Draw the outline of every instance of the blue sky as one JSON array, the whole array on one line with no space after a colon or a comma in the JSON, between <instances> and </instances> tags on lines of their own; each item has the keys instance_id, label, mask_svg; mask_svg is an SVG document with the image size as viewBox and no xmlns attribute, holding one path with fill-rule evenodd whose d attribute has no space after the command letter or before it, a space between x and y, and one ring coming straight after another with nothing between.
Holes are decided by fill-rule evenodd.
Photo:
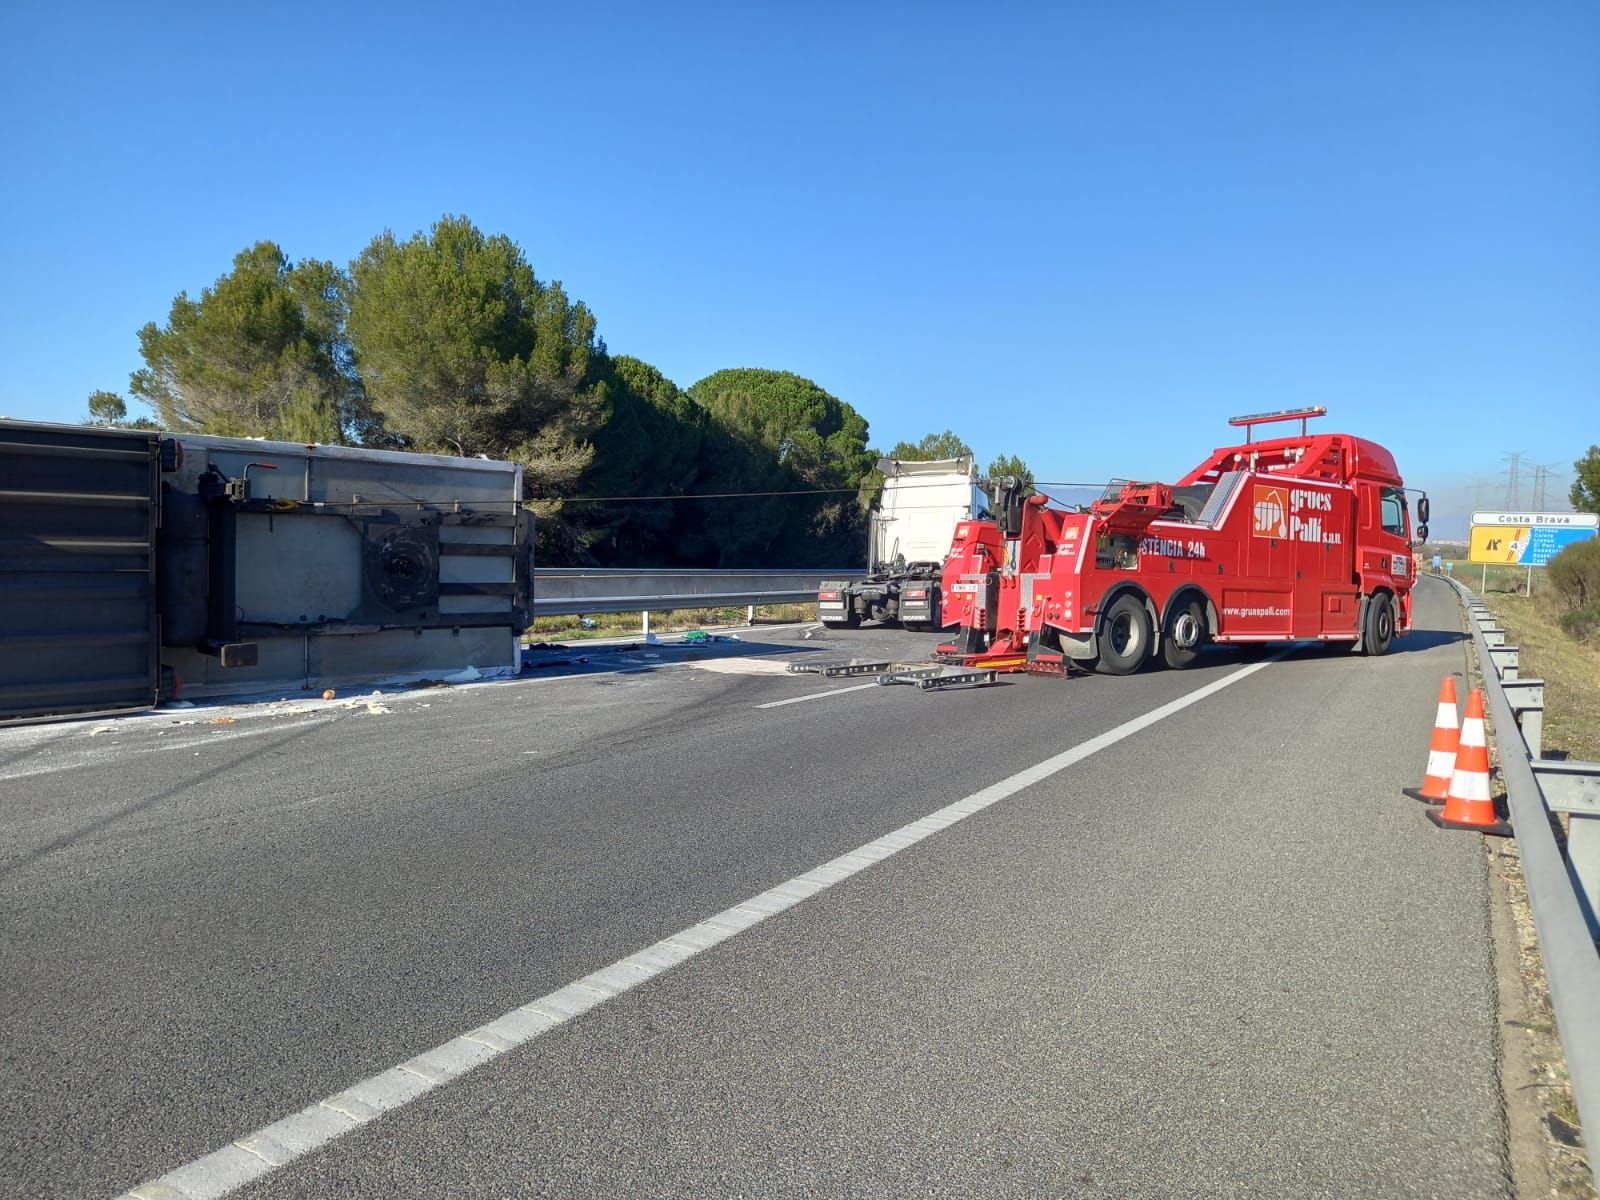
<instances>
[{"instance_id":1,"label":"blue sky","mask_svg":"<svg viewBox=\"0 0 1600 1200\"><path fill-rule=\"evenodd\" d=\"M754 4L10 6L0 20L3 161L0 414L75 420L93 388L126 389L139 326L214 280L244 245L270 237L292 256L348 260L385 226L405 235L452 211L519 241L537 270L592 306L610 349L648 359L684 386L723 366L794 369L858 407L879 445L953 426L985 456L1017 451L1045 478L1175 477L1227 436L1229 414L1325 403L1333 425L1389 444L1410 480L1435 491L1439 527L1517 450L1564 473L1600 432L1600 13L1594 3L1415 3L1038 5Z\"/></svg>"}]
</instances>

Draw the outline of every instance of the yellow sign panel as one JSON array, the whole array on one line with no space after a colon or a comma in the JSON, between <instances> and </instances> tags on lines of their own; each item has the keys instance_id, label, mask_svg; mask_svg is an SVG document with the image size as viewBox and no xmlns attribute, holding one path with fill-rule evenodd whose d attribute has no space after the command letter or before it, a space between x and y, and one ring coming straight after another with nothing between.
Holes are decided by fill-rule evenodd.
<instances>
[{"instance_id":1,"label":"yellow sign panel","mask_svg":"<svg viewBox=\"0 0 1600 1200\"><path fill-rule=\"evenodd\" d=\"M1529 546L1531 526L1488 526L1473 525L1470 531L1470 545L1469 560L1474 563L1487 564L1520 564Z\"/></svg>"}]
</instances>

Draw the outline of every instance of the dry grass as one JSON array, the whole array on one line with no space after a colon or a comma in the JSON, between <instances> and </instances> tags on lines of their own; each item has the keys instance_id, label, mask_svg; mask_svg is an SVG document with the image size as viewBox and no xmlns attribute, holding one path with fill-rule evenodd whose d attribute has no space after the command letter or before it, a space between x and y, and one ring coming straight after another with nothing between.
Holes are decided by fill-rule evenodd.
<instances>
[{"instance_id":1,"label":"dry grass","mask_svg":"<svg viewBox=\"0 0 1600 1200\"><path fill-rule=\"evenodd\" d=\"M1543 678L1546 684L1543 742L1546 757L1564 756L1600 762L1600 643L1579 640L1559 628L1560 605L1544 584L1542 572L1535 570L1532 597L1521 595L1527 572L1515 567L1490 568L1489 586L1483 598L1506 631L1508 643L1520 647L1519 672L1523 677ZM1479 567L1458 562L1455 575L1477 590Z\"/></svg>"},{"instance_id":2,"label":"dry grass","mask_svg":"<svg viewBox=\"0 0 1600 1200\"><path fill-rule=\"evenodd\" d=\"M1518 843L1485 838L1485 845L1492 867L1503 882L1505 899L1512 920L1516 974L1521 977L1523 1019L1520 1023L1531 1080L1516 1095L1507 1095L1508 1103L1531 1105L1543 1145L1528 1148L1542 1158L1549 1190L1529 1188L1532 1197L1548 1195L1556 1200L1595 1200L1595 1192L1563 1050L1557 1032L1527 895Z\"/></svg>"},{"instance_id":3,"label":"dry grass","mask_svg":"<svg viewBox=\"0 0 1600 1200\"><path fill-rule=\"evenodd\" d=\"M556 640L569 641L598 638L623 637L641 633L640 613L609 613L591 615L592 628L583 626L584 618L577 615L538 617L525 635L525 642ZM667 611L651 610L651 631L662 633L699 629L713 629L747 624L747 609L742 606ZM757 606L755 624L816 621L816 605L812 603Z\"/></svg>"}]
</instances>

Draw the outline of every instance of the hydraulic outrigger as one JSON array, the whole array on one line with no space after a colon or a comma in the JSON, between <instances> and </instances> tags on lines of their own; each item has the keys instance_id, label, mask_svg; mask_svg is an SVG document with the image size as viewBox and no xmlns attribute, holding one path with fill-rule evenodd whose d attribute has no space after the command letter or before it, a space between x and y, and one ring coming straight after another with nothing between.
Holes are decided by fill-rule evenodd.
<instances>
[{"instance_id":1,"label":"hydraulic outrigger","mask_svg":"<svg viewBox=\"0 0 1600 1200\"><path fill-rule=\"evenodd\" d=\"M953 687L978 686L994 683L998 673L993 670L953 670L943 664L911 663L888 660L809 663L790 663L787 669L790 674L817 674L825 678L844 678L871 675L879 685L907 684L923 690L940 690Z\"/></svg>"}]
</instances>

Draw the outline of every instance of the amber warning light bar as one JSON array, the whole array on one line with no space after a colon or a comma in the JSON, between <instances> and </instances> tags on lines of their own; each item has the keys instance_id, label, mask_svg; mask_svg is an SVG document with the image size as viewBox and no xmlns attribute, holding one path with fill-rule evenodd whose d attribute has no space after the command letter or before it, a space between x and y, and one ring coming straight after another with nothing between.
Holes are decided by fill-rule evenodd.
<instances>
[{"instance_id":1,"label":"amber warning light bar","mask_svg":"<svg viewBox=\"0 0 1600 1200\"><path fill-rule=\"evenodd\" d=\"M1247 445L1253 439L1253 431L1250 427L1260 424L1296 419L1301 420L1301 435L1307 434L1307 423L1310 418L1325 416L1328 410L1323 406L1308 407L1232 417L1228 422L1230 426L1240 426L1247 427Z\"/></svg>"}]
</instances>

